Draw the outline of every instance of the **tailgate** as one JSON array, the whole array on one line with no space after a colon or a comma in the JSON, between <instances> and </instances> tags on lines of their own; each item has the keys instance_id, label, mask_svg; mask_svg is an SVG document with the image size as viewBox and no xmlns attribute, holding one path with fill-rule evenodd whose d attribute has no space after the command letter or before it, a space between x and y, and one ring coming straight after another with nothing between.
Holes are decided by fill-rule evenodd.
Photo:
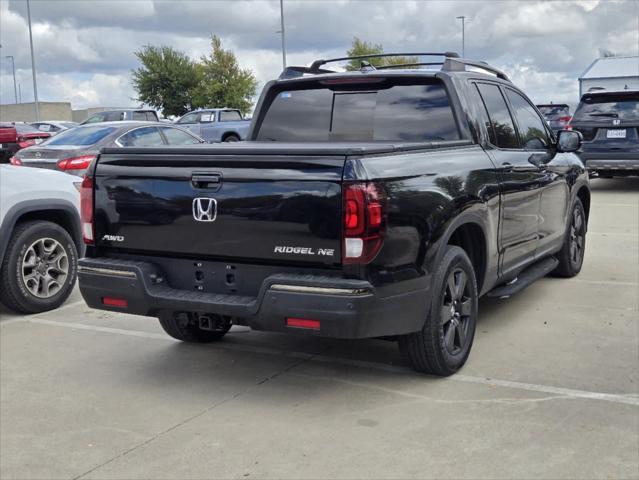
<instances>
[{"instance_id":1,"label":"tailgate","mask_svg":"<svg viewBox=\"0 0 639 480\"><path fill-rule=\"evenodd\" d=\"M101 155L95 169L95 229L97 245L125 251L187 257L197 259L207 258L267 262L300 262L325 265L335 265L341 262L341 180L345 157L340 155L253 155L243 152L235 155L110 153Z\"/></svg>"}]
</instances>

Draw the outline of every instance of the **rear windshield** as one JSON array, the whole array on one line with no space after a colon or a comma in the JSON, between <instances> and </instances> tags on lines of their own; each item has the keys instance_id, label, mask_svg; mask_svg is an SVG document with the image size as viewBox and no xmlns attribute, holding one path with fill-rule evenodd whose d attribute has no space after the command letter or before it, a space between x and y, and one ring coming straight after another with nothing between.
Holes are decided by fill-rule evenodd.
<instances>
[{"instance_id":1,"label":"rear windshield","mask_svg":"<svg viewBox=\"0 0 639 480\"><path fill-rule=\"evenodd\" d=\"M537 106L541 113L546 116L565 116L569 115L569 105L541 105Z\"/></svg>"},{"instance_id":2,"label":"rear windshield","mask_svg":"<svg viewBox=\"0 0 639 480\"><path fill-rule=\"evenodd\" d=\"M64 131L60 133L47 142L47 145L79 145L83 146L92 145L97 143L116 130L116 127L93 126L95 127L80 127Z\"/></svg>"},{"instance_id":3,"label":"rear windshield","mask_svg":"<svg viewBox=\"0 0 639 480\"><path fill-rule=\"evenodd\" d=\"M15 124L15 128L17 132L22 134L35 133L41 133L41 131L34 127L30 125L22 124Z\"/></svg>"},{"instance_id":4,"label":"rear windshield","mask_svg":"<svg viewBox=\"0 0 639 480\"><path fill-rule=\"evenodd\" d=\"M459 133L447 93L442 83L416 84L414 80L410 83L399 84L384 80L378 83L340 84L313 83L306 89L295 89L280 91L272 99L257 133L257 140L272 141L311 142L370 141L417 142L460 139Z\"/></svg>"},{"instance_id":5,"label":"rear windshield","mask_svg":"<svg viewBox=\"0 0 639 480\"><path fill-rule=\"evenodd\" d=\"M588 96L584 97L578 107L574 115L574 120L590 120L594 121L609 118L617 118L623 120L639 120L639 94L622 94L618 95L610 95Z\"/></svg>"}]
</instances>

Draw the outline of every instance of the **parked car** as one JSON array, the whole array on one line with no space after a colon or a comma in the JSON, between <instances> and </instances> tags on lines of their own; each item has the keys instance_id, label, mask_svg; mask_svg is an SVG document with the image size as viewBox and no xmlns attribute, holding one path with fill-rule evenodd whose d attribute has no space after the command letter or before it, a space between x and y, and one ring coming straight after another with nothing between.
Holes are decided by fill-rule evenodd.
<instances>
[{"instance_id":1,"label":"parked car","mask_svg":"<svg viewBox=\"0 0 639 480\"><path fill-rule=\"evenodd\" d=\"M29 125L21 123L2 123L0 126L0 163L7 163L14 154L21 149L40 143L51 136L49 133L41 132Z\"/></svg>"},{"instance_id":2,"label":"parked car","mask_svg":"<svg viewBox=\"0 0 639 480\"><path fill-rule=\"evenodd\" d=\"M73 128L79 124L75 122L65 121L41 121L39 122L32 122L31 125L40 131L44 132L49 133L53 136L58 133L69 129Z\"/></svg>"},{"instance_id":3,"label":"parked car","mask_svg":"<svg viewBox=\"0 0 639 480\"><path fill-rule=\"evenodd\" d=\"M136 121L159 122L159 116L155 110L145 109L117 109L115 110L111 110L99 112L91 116L80 125L95 123L118 121Z\"/></svg>"},{"instance_id":4,"label":"parked car","mask_svg":"<svg viewBox=\"0 0 639 480\"><path fill-rule=\"evenodd\" d=\"M222 338L232 324L247 325L254 329L344 338L384 337L398 340L403 355L416 370L446 376L460 369L468 357L475 333L479 296L509 297L549 273L565 277L577 276L583 263L590 196L587 171L575 153L580 147L581 134L563 129L556 139L534 105L502 72L484 63L460 59L456 54L445 53L441 70L375 69L367 65L354 72L331 72L324 65L335 60L318 60L309 67L290 67L264 87L247 142L191 148L104 149L82 183L83 232L88 251L79 268L80 288L85 301L93 308L157 317L167 334L185 342L210 342ZM175 218L160 225L148 221L151 213L173 206ZM122 218L133 198L141 198L137 210ZM121 204L115 191L126 191Z\"/></svg>"},{"instance_id":5,"label":"parked car","mask_svg":"<svg viewBox=\"0 0 639 480\"><path fill-rule=\"evenodd\" d=\"M165 123L135 122L128 122L108 122L84 125L60 133L44 144L19 151L11 159L12 164L39 168L54 169L81 176L96 157L102 147L138 146L187 145L206 143L200 138L186 130Z\"/></svg>"},{"instance_id":6,"label":"parked car","mask_svg":"<svg viewBox=\"0 0 639 480\"><path fill-rule=\"evenodd\" d=\"M78 257L83 251L79 209L79 179L57 172L14 167L10 165L0 165L0 302L11 309L24 313L36 313L57 308L67 299L76 281Z\"/></svg>"},{"instance_id":7,"label":"parked car","mask_svg":"<svg viewBox=\"0 0 639 480\"><path fill-rule=\"evenodd\" d=\"M603 177L639 175L639 91L593 91L583 95L571 121L571 128L581 133L584 139L581 157L589 171Z\"/></svg>"},{"instance_id":8,"label":"parked car","mask_svg":"<svg viewBox=\"0 0 639 480\"><path fill-rule=\"evenodd\" d=\"M565 104L541 104L543 105L536 105L540 112L543 114L551 129L555 132L562 130L570 123L571 118L569 105Z\"/></svg>"},{"instance_id":9,"label":"parked car","mask_svg":"<svg viewBox=\"0 0 639 480\"><path fill-rule=\"evenodd\" d=\"M193 111L186 114L175 122L190 130L210 143L219 142L236 142L245 139L251 122L243 119L240 110L224 108L222 109L210 109Z\"/></svg>"}]
</instances>

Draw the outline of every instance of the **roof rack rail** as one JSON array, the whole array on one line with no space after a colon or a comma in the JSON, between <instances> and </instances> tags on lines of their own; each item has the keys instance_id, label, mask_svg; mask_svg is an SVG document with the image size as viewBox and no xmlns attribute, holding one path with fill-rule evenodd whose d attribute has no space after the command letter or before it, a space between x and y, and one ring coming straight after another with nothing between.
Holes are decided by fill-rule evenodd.
<instances>
[{"instance_id":1,"label":"roof rack rail","mask_svg":"<svg viewBox=\"0 0 639 480\"><path fill-rule=\"evenodd\" d=\"M418 56L443 56L449 58L459 58L459 54L455 52L419 52L415 53L394 53L374 54L335 58L329 59L320 59L313 62L309 68L311 72L315 72L323 65L340 61L351 60L368 59L375 58L394 57L407 56L405 57Z\"/></svg>"},{"instance_id":2,"label":"roof rack rail","mask_svg":"<svg viewBox=\"0 0 639 480\"><path fill-rule=\"evenodd\" d=\"M508 76L503 72L484 61L475 61L458 58L454 58L448 57L443 64L442 71L466 71L466 66L477 68L493 74L501 79L512 83Z\"/></svg>"}]
</instances>

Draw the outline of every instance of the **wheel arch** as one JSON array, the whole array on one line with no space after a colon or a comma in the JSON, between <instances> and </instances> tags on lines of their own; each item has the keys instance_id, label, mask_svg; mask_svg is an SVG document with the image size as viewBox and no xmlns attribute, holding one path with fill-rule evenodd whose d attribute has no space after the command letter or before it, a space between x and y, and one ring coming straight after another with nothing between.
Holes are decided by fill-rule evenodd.
<instances>
[{"instance_id":1,"label":"wheel arch","mask_svg":"<svg viewBox=\"0 0 639 480\"><path fill-rule=\"evenodd\" d=\"M50 221L59 225L66 230L74 241L78 251L78 255L82 257L83 245L79 215L76 207L69 202L63 201L59 199L39 199L23 202L13 207L8 211L0 228L0 265L2 262L11 236L17 225L23 222L37 220Z\"/></svg>"},{"instance_id":2,"label":"wheel arch","mask_svg":"<svg viewBox=\"0 0 639 480\"><path fill-rule=\"evenodd\" d=\"M487 277L489 256L487 239L488 237L484 224L480 215L469 213L460 215L450 222L439 239L437 253L431 266L431 270L438 265L445 251L446 245L456 245L463 249L468 255L475 270L478 290L481 294L483 288L488 282Z\"/></svg>"},{"instance_id":3,"label":"wheel arch","mask_svg":"<svg viewBox=\"0 0 639 480\"><path fill-rule=\"evenodd\" d=\"M238 132L231 130L224 132L221 137L221 141L223 142L230 136L235 136L239 139L241 140L242 137L241 136Z\"/></svg>"},{"instance_id":4,"label":"wheel arch","mask_svg":"<svg viewBox=\"0 0 639 480\"><path fill-rule=\"evenodd\" d=\"M586 224L587 224L589 217L591 201L591 194L589 189L585 184L578 189L576 196L581 200L585 212L586 218Z\"/></svg>"}]
</instances>

